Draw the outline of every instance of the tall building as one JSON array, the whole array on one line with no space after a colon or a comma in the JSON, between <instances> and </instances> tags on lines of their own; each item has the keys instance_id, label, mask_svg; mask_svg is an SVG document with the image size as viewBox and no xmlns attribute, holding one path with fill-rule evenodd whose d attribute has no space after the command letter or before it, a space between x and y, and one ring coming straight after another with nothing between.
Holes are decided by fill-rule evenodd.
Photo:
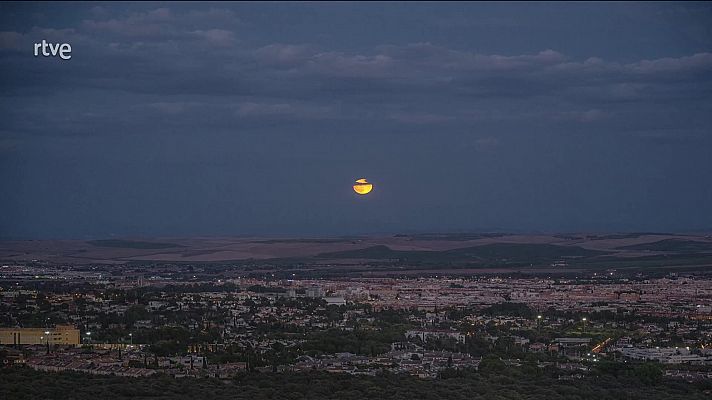
<instances>
[{"instance_id":1,"label":"tall building","mask_svg":"<svg viewBox=\"0 0 712 400\"><path fill-rule=\"evenodd\" d=\"M80 331L75 326L69 325L58 325L53 328L0 328L0 345L37 345L41 344L76 345L80 345Z\"/></svg>"},{"instance_id":2,"label":"tall building","mask_svg":"<svg viewBox=\"0 0 712 400\"><path fill-rule=\"evenodd\" d=\"M323 296L323 292L320 287L316 286L313 286L306 289L305 292L307 298L319 298Z\"/></svg>"}]
</instances>

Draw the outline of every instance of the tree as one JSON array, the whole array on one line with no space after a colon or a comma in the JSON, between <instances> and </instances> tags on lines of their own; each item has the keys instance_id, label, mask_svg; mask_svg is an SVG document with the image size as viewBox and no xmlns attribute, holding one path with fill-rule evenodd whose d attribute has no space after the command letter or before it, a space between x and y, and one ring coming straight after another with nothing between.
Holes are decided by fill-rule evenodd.
<instances>
[{"instance_id":1,"label":"tree","mask_svg":"<svg viewBox=\"0 0 712 400\"><path fill-rule=\"evenodd\" d=\"M503 372L506 370L506 366L502 360L498 357L490 355L491 356L484 357L480 363L479 370L484 374L489 374L493 373L498 374Z\"/></svg>"},{"instance_id":2,"label":"tree","mask_svg":"<svg viewBox=\"0 0 712 400\"><path fill-rule=\"evenodd\" d=\"M662 377L662 371L661 367L657 364L653 363L645 363L634 368L633 373L639 380L645 384L652 385L656 385L661 381Z\"/></svg>"}]
</instances>

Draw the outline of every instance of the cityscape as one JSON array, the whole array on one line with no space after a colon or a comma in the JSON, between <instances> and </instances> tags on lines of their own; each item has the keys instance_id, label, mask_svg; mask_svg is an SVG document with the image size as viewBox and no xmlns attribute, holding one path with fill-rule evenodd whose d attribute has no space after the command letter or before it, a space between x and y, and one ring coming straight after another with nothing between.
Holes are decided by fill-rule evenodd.
<instances>
[{"instance_id":1,"label":"cityscape","mask_svg":"<svg viewBox=\"0 0 712 400\"><path fill-rule=\"evenodd\" d=\"M255 374L338 374L355 377L391 376L438 382L446 377L511 369L565 383L596 379L612 369L658 385L671 381L689 385L688 396L708 394L712 375L712 277L704 266L711 261L712 239L708 237L653 234L550 236L560 244L522 244L523 240L543 242L544 236L470 234L300 240L320 244L311 251L326 251L302 260L198 263L60 263L40 259L0 266L1 354L5 366L22 366L40 373L73 373L141 379L157 378L239 380ZM460 270L451 265L437 274L417 252L403 252L398 259L381 257L373 244L402 242L414 247L475 249L508 243L509 258L491 261L475 255ZM120 259L151 251L197 254L186 239L180 247L165 241L115 241L50 243L52 257L75 255ZM208 256L212 245L224 253L252 243L283 251L296 240L223 239L219 241L196 241L202 256ZM671 272L636 267L636 263L662 255L686 265ZM517 251L525 251L539 262L523 266L517 260ZM563 256L552 251L551 245L563 254L588 249L591 255ZM361 251L330 252L330 247L362 247ZM603 257L612 267L600 267L592 260ZM546 246L548 261L544 261L537 246ZM622 249L612 255L598 255L605 249ZM639 257L628 254L632 241ZM13 242L8 242L0 250L6 255ZM75 252L87 246L95 251Z\"/></svg>"},{"instance_id":2,"label":"cityscape","mask_svg":"<svg viewBox=\"0 0 712 400\"><path fill-rule=\"evenodd\" d=\"M0 1L0 400L242 400L712 400L712 2L481 2L211 2L74 2Z\"/></svg>"}]
</instances>

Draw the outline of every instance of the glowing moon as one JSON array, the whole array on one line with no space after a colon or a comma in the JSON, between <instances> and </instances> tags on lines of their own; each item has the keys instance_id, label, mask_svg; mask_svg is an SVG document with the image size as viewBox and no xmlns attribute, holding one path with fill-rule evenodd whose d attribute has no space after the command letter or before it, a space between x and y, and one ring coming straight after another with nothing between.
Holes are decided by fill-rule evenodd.
<instances>
[{"instance_id":1,"label":"glowing moon","mask_svg":"<svg viewBox=\"0 0 712 400\"><path fill-rule=\"evenodd\" d=\"M360 178L362 179L355 180L356 184L353 185L353 189L357 194L361 195L365 195L371 192L373 188L373 185L366 180L365 178Z\"/></svg>"}]
</instances>

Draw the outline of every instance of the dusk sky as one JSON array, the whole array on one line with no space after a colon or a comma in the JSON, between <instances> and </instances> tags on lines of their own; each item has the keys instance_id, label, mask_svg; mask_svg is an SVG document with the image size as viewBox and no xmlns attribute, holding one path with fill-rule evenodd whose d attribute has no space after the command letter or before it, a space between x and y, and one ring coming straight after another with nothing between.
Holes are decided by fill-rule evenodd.
<instances>
[{"instance_id":1,"label":"dusk sky","mask_svg":"<svg viewBox=\"0 0 712 400\"><path fill-rule=\"evenodd\" d=\"M696 3L197 3L0 4L0 239L24 239L226 235L313 236L392 233L487 231L520 232L689 231L712 230L712 4ZM33 56L33 43L42 41L72 44L72 60ZM360 177L374 184L373 193L358 197L350 186Z\"/></svg>"}]
</instances>

